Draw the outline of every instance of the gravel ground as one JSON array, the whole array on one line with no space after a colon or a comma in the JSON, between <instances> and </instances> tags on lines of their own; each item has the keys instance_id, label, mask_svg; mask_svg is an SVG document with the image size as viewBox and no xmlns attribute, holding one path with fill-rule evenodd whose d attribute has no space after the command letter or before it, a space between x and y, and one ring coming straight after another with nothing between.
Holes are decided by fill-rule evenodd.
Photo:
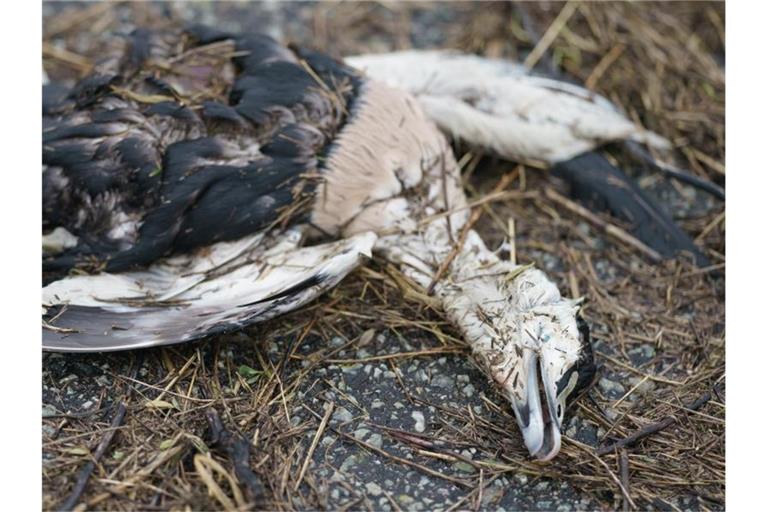
<instances>
[{"instance_id":1,"label":"gravel ground","mask_svg":"<svg viewBox=\"0 0 768 512\"><path fill-rule=\"evenodd\" d=\"M460 501L472 487L467 477L478 473L475 457L493 463L471 443L448 444L439 440L441 430L462 428L462 422L452 419L450 411L469 411L492 423L502 423L510 432L508 444L519 443L512 423L487 410L486 401L499 401L493 387L465 354L400 361L388 366L385 362L345 364L324 364L311 370L296 393L295 406L288 411L292 427L313 424L333 404L332 415L312 457L312 480L322 483L326 501L320 504L323 509L368 508L376 510L444 510ZM110 356L49 354L44 357L43 398L44 438L53 439L57 433L54 423L64 418L108 422L112 407L108 390L116 384L113 375L129 375L135 356L122 354ZM568 483L549 478L533 477L521 472L504 475L486 481L480 504L484 508L507 510L590 510L599 508L599 502L575 490ZM365 347L337 352L338 359L365 359L375 355L406 353L433 347L435 342L417 338L408 341L379 333ZM452 462L431 458L418 463L442 476L431 475L418 468L391 462L392 455L415 463L414 446L425 450L446 449L460 458ZM571 416L566 435L596 448L599 434L595 426ZM238 343L224 342L215 349L222 351L219 357L236 363L252 361L247 353L249 341ZM274 362L279 361L287 349L285 342L269 342L266 352ZM300 356L311 356L320 340L315 339L300 346L296 352ZM149 361L138 373L137 380L152 382ZM306 429L302 445L308 447L316 434L316 429ZM621 385L604 377L599 384L608 383L609 392L614 394ZM326 346L337 349L348 342L336 336ZM42 464L55 463L56 457L44 451ZM146 360L157 356L157 350L146 350L142 355ZM212 350L202 345L200 349L208 358ZM382 457L375 449L386 451L390 456ZM309 365L304 361L294 371ZM301 508L302 502L297 499L295 506Z\"/></svg>"},{"instance_id":2,"label":"gravel ground","mask_svg":"<svg viewBox=\"0 0 768 512\"><path fill-rule=\"evenodd\" d=\"M322 509L425 510L446 510L457 505L462 509L478 507L488 510L596 510L606 505L600 498L613 497L613 491L605 488L603 496L576 490L570 482L554 478L533 474L527 468L479 479L484 491L467 498L480 471L479 461L509 468L508 460L489 457L489 452L520 451L519 434L509 414L500 414L488 405L505 403L493 386L464 353L432 357L384 360L367 363L310 363L319 346L331 351L347 346L333 355L336 360L365 361L373 357L411 353L435 348L435 339L374 334L363 347L336 336L328 342L310 337L294 351L300 363L291 365L283 378L287 381L308 368L287 412L290 427L300 430L299 446L306 451L317 434L318 419L332 406L331 415L315 449L307 480L322 499L316 504ZM116 394L109 392L129 374L138 359L143 360L133 388L146 399L156 398L157 392L138 383L161 382L169 375L154 361L166 355L152 349L130 354L94 355L45 354L43 362L43 439L49 442L59 439L62 420L72 424L110 421ZM253 345L260 345L266 355L276 366L291 347L291 340L257 342L253 334L245 333L200 344L180 350L184 357L194 358L196 350L210 365L234 365L246 376L253 363ZM631 403L654 391L654 383L604 370L594 392L606 400L618 400L630 386L641 385L628 399ZM604 428L571 413L566 422L565 436L595 449L606 433ZM476 415L484 426L501 430L502 445L490 447L466 439L455 441L449 435L468 428L466 416ZM638 368L655 358L653 345L642 345L628 352ZM43 472L61 465L61 456L43 449ZM696 497L681 495L673 504L682 510L695 509ZM595 344L596 352L616 356L616 349L598 339ZM222 380L224 396L243 397L245 390L235 391ZM298 495L292 504L297 509L306 509L306 504ZM56 480L65 487L72 475L64 474ZM126 455L118 449L111 456L117 463ZM423 454L452 454L450 461ZM604 412L613 419L621 413L609 407ZM141 442L162 447L150 436ZM205 428L199 428L196 434L206 437ZM182 399L170 398L175 407ZM407 462L394 463L395 456Z\"/></svg>"}]
</instances>

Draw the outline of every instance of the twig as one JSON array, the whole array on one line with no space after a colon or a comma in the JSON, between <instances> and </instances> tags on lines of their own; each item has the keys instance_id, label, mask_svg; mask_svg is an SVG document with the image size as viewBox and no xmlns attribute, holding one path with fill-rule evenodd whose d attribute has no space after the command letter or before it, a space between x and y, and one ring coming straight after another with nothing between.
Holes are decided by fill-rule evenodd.
<instances>
[{"instance_id":1,"label":"twig","mask_svg":"<svg viewBox=\"0 0 768 512\"><path fill-rule=\"evenodd\" d=\"M44 320L42 322L42 328L54 332L64 334L76 333L80 332L79 330L70 328L63 328L51 325Z\"/></svg>"},{"instance_id":2,"label":"twig","mask_svg":"<svg viewBox=\"0 0 768 512\"><path fill-rule=\"evenodd\" d=\"M508 239L509 247L509 260L513 265L517 265L516 242L515 238L516 234L514 217L510 217L508 220L508 233L507 233L509 240Z\"/></svg>"},{"instance_id":3,"label":"twig","mask_svg":"<svg viewBox=\"0 0 768 512\"><path fill-rule=\"evenodd\" d=\"M462 346L447 346L445 347L438 347L408 352L402 352L372 356L363 358L357 358L335 359L329 358L322 360L326 363L331 364L353 364L396 359L407 359L415 357L430 356L438 354L449 354L466 352L468 347ZM295 359L305 360L309 360L310 356L294 356Z\"/></svg>"},{"instance_id":4,"label":"twig","mask_svg":"<svg viewBox=\"0 0 768 512\"><path fill-rule=\"evenodd\" d=\"M481 216L483 212L480 208L473 211L470 218L463 228L459 238L449 254L441 263L437 271L433 277L427 289L427 295L432 295L435 287L437 283L445 273L450 265L462 249L463 247L469 232Z\"/></svg>"},{"instance_id":5,"label":"twig","mask_svg":"<svg viewBox=\"0 0 768 512\"><path fill-rule=\"evenodd\" d=\"M206 419L208 423L211 435L212 445L223 450L233 463L235 474L240 482L244 484L248 499L253 503L256 509L265 509L265 489L259 478L250 468L250 443L240 435L230 432L224 428L223 424L216 410L210 408L206 413Z\"/></svg>"},{"instance_id":6,"label":"twig","mask_svg":"<svg viewBox=\"0 0 768 512\"><path fill-rule=\"evenodd\" d=\"M598 63L585 81L585 87L590 90L594 90L598 82L607 70L621 55L625 51L626 47L624 44L619 43L612 48Z\"/></svg>"},{"instance_id":7,"label":"twig","mask_svg":"<svg viewBox=\"0 0 768 512\"><path fill-rule=\"evenodd\" d=\"M120 402L110 425L110 429L106 433L102 439L93 455L92 459L80 470L73 491L59 508L62 510L72 510L79 500L86 487L88 481L96 466L106 451L110 444L118 427L122 424L126 411L126 407L124 402Z\"/></svg>"},{"instance_id":8,"label":"twig","mask_svg":"<svg viewBox=\"0 0 768 512\"><path fill-rule=\"evenodd\" d=\"M88 73L92 69L92 65L87 58L81 56L63 48L59 48L49 43L44 41L42 46L43 56L57 60L84 74Z\"/></svg>"},{"instance_id":9,"label":"twig","mask_svg":"<svg viewBox=\"0 0 768 512\"><path fill-rule=\"evenodd\" d=\"M695 240L696 243L701 243L708 234L716 227L725 220L726 213L724 209L719 215L702 230Z\"/></svg>"},{"instance_id":10,"label":"twig","mask_svg":"<svg viewBox=\"0 0 768 512\"><path fill-rule=\"evenodd\" d=\"M585 448L585 450L593 456L606 470L610 478L616 483L620 490L624 498L631 508L637 508L634 502L629 494L627 489L618 477L611 470L607 463L600 458L589 450ZM581 447L584 445L578 444L576 445Z\"/></svg>"},{"instance_id":11,"label":"twig","mask_svg":"<svg viewBox=\"0 0 768 512\"><path fill-rule=\"evenodd\" d=\"M630 485L629 480L629 466L628 455L626 449L622 448L620 452L619 464L620 468L620 477L622 484L626 490L629 496ZM630 505L630 501L625 497L623 501L623 511L628 511L631 509Z\"/></svg>"},{"instance_id":12,"label":"twig","mask_svg":"<svg viewBox=\"0 0 768 512\"><path fill-rule=\"evenodd\" d=\"M669 427L675 422L676 418L673 416L668 416L657 422L645 426L634 433L622 439L611 444L597 449L597 455L603 455L612 452L617 449L631 446L644 438L656 433ZM711 394L707 392L684 409L692 411L696 411L705 405L711 398Z\"/></svg>"},{"instance_id":13,"label":"twig","mask_svg":"<svg viewBox=\"0 0 768 512\"><path fill-rule=\"evenodd\" d=\"M650 375L646 375L639 381L628 391L619 399L613 404L612 408L616 408L642 385L650 378Z\"/></svg>"},{"instance_id":14,"label":"twig","mask_svg":"<svg viewBox=\"0 0 768 512\"><path fill-rule=\"evenodd\" d=\"M676 386L680 386L684 383L659 376L646 373L634 367L599 351L596 356L607 360L612 363L638 375L645 377L652 381L664 384Z\"/></svg>"},{"instance_id":15,"label":"twig","mask_svg":"<svg viewBox=\"0 0 768 512\"><path fill-rule=\"evenodd\" d=\"M91 460L81 469L72 492L60 507L60 510L72 510L80 498L85 489L89 479L99 461L103 456L110 444L116 432L122 424L126 413L126 408L125 401L121 401L118 406L110 425L98 446ZM144 355L140 353L133 362L131 370L131 376L135 377L138 373L144 362ZM125 400L132 395L132 389L124 399Z\"/></svg>"},{"instance_id":16,"label":"twig","mask_svg":"<svg viewBox=\"0 0 768 512\"><path fill-rule=\"evenodd\" d=\"M484 484L483 481L483 469L481 468L479 472L478 493L476 504L473 510L476 512L479 511L482 504Z\"/></svg>"},{"instance_id":17,"label":"twig","mask_svg":"<svg viewBox=\"0 0 768 512\"><path fill-rule=\"evenodd\" d=\"M529 69L532 69L546 52L550 46L554 41L573 14L578 6L578 2L572 1L566 4L545 32L534 48L524 61L524 66Z\"/></svg>"},{"instance_id":18,"label":"twig","mask_svg":"<svg viewBox=\"0 0 768 512\"><path fill-rule=\"evenodd\" d=\"M322 419L320 424L307 453L304 464L303 464L298 476L294 487L294 491L297 491L303 479L317 445L323 432L324 432L334 408L334 403L329 401L325 414Z\"/></svg>"},{"instance_id":19,"label":"twig","mask_svg":"<svg viewBox=\"0 0 768 512\"><path fill-rule=\"evenodd\" d=\"M246 506L245 499L240 490L234 477L220 464L210 457L210 453L205 455L199 454L194 456L193 462L195 470L208 489L209 495L215 498L221 505L226 512L237 512ZM235 502L230 499L215 479L213 473L217 473L227 481L234 496Z\"/></svg>"},{"instance_id":20,"label":"twig","mask_svg":"<svg viewBox=\"0 0 768 512\"><path fill-rule=\"evenodd\" d=\"M450 265L462 249L469 232L482 215L482 210L476 208L472 213L469 219L462 229L459 237L448 256L443 260L428 287L427 288L427 295L432 295L435 287L437 283L445 273ZM490 195L494 195L502 192L513 178L515 173L507 173L502 177L494 187Z\"/></svg>"},{"instance_id":21,"label":"twig","mask_svg":"<svg viewBox=\"0 0 768 512\"><path fill-rule=\"evenodd\" d=\"M343 437L348 440L361 446L374 453L391 459L396 462L416 469L428 475L442 479L469 489L471 485L465 481L439 472L417 463L390 453L382 449L372 445L336 428L330 426L327 428L339 436ZM320 418L319 414L305 405L302 406L316 417Z\"/></svg>"}]
</instances>

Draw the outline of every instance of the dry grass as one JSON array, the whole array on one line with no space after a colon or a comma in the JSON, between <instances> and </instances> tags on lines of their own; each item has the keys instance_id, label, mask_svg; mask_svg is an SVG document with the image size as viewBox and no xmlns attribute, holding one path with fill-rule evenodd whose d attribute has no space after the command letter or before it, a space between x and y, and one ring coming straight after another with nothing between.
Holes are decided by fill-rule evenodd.
<instances>
[{"instance_id":1,"label":"dry grass","mask_svg":"<svg viewBox=\"0 0 768 512\"><path fill-rule=\"evenodd\" d=\"M609 399L598 386L572 410L583 423L598 427L601 447L662 420L668 426L627 448L599 455L594 447L567 437L558 459L547 465L528 460L505 400L489 390L482 414L434 403L440 424L426 436L373 427L413 455L409 458L368 445L325 421L326 410L312 405L308 397L324 399L329 382L316 377L315 369L361 362L356 350L371 343L371 330L394 339L411 339L416 348L396 352L379 346L365 362L385 363L395 371L406 360L468 352L455 333L395 269L378 259L306 309L239 333L197 344L106 356L44 356L46 402L76 403L79 396L99 398L92 408L44 417L44 508L56 509L71 492L78 474L108 431L118 402L125 404L128 413L90 479L81 500L90 509L219 509L256 501L275 509L333 508L318 470L319 439L329 431L387 463L401 464L466 490L458 508L478 507L489 483L504 474L524 474L564 481L607 508L678 508L680 495L693 497L696 508L724 509L725 468L724 207L640 170L641 183L659 192L713 261L713 268L698 269L683 261L652 264L631 247L608 238L546 193L559 187L540 171L466 154L467 188L479 198L506 174L511 199L486 203L477 226L492 246L504 239L510 217L515 219L518 262L535 262L574 296L587 296L585 314L592 327L603 374L623 384L628 396ZM441 34L443 44L489 55L524 59L542 35L550 41L534 52L543 67L554 67L614 100L631 116L674 141L679 164L708 179L724 183L724 71L716 61L724 52L724 5L716 3L584 4L568 8L549 32L563 4L454 4L455 16L426 27ZM290 36L338 54L408 46L420 19L435 6L427 4L318 4L304 8L310 30ZM87 18L68 11L46 20L46 67L54 79L85 73L99 47L87 38L88 28L100 33L120 23L121 13L112 6L86 5ZM250 466L267 490L253 497L234 473L232 456L209 440L205 410L216 409L227 429L251 441ZM59 379L69 373L90 383L89 371L104 375L100 383L78 387ZM152 21L148 6L131 6L136 21ZM711 399L696 412L686 412L683 408L709 392ZM460 473L434 461L469 463L473 471ZM608 148L620 164L635 165L622 151ZM458 449L472 446L479 454L467 462ZM410 401L428 402L430 398L403 388ZM634 354L653 346L650 356L639 363ZM363 496L353 508L377 508Z\"/></svg>"}]
</instances>

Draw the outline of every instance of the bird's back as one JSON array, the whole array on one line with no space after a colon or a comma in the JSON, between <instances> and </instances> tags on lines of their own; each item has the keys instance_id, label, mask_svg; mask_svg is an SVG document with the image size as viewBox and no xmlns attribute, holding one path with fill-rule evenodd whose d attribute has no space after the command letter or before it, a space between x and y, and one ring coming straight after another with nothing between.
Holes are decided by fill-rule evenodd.
<instances>
[{"instance_id":1,"label":"bird's back","mask_svg":"<svg viewBox=\"0 0 768 512\"><path fill-rule=\"evenodd\" d=\"M62 227L77 237L77 245L45 259L44 267L55 272L75 268L117 271L150 263L163 256L245 236L271 226L287 225L307 214L323 161L354 100L360 80L352 70L325 56L283 46L266 36L255 34L235 36L205 27L193 27L184 31L156 32L137 29L65 95L55 84L45 86L43 106L43 230Z\"/></svg>"}]
</instances>

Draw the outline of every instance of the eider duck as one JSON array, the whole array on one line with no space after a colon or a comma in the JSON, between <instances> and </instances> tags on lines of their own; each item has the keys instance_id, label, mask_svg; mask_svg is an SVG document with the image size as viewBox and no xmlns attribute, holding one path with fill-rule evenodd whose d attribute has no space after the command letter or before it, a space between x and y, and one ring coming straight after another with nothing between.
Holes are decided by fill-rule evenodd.
<instances>
[{"instance_id":1,"label":"eider duck","mask_svg":"<svg viewBox=\"0 0 768 512\"><path fill-rule=\"evenodd\" d=\"M510 91L477 89L484 79L447 91L439 80L419 89L373 57L348 58L346 64L304 48L287 47L261 34L234 35L198 25L179 32L134 31L119 55L110 55L70 91L49 83L43 95L43 273L43 349L66 352L113 351L185 342L236 329L297 309L335 285L375 251L440 300L445 315L461 331L483 369L509 399L529 452L544 461L558 454L565 405L591 381L595 371L588 328L579 316L580 300L565 298L542 271L500 259L469 226L469 206L461 185L460 170L443 130L509 158L565 162L605 141L624 137L662 145L663 139L631 124L604 101L569 85L540 84L558 93L571 110L560 109L570 128L548 143L511 144L501 136L509 130L532 130L539 122L554 126L561 122L544 114L534 100L523 114ZM609 110L612 130L599 131L589 117L595 108ZM473 118L484 115L500 125L492 129ZM504 68L494 64L487 73L502 73Z\"/></svg>"}]
</instances>

